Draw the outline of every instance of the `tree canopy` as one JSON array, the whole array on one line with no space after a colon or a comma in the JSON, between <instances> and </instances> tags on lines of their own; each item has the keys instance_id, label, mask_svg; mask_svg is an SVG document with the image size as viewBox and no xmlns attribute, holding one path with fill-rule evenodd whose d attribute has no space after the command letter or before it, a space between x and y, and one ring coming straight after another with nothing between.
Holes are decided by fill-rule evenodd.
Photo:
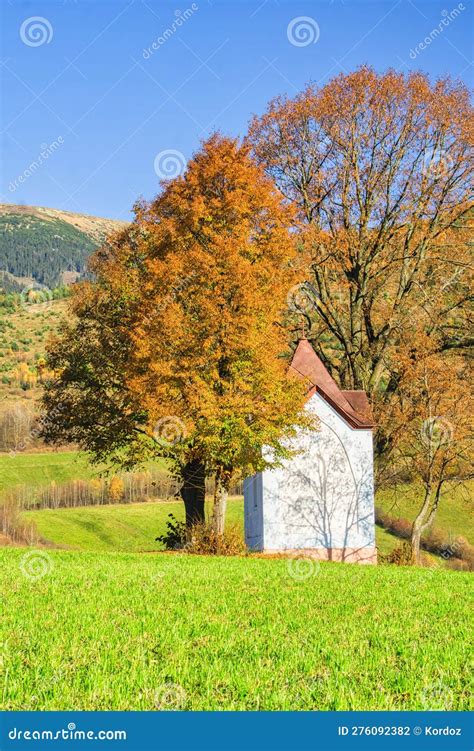
<instances>
[{"instance_id":1,"label":"tree canopy","mask_svg":"<svg viewBox=\"0 0 474 751\"><path fill-rule=\"evenodd\" d=\"M215 473L224 491L237 471L250 475L270 462L262 447L272 446L274 462L286 452L284 439L293 434L298 424L308 423L303 412L304 386L287 378L287 335L281 321L285 311L288 291L298 279L298 266L290 226L293 214L272 182L251 159L248 147L214 134L189 163L184 175L164 184L162 193L152 202L136 205L136 217L131 227L110 239L94 256L90 267L96 279L78 286L72 300L73 322L65 325L49 352L48 365L57 375L47 386L44 399L46 410L44 433L49 440L75 440L99 459L109 458L130 467L152 454L171 458L181 469L195 461L205 466L206 473Z\"/></svg>"},{"instance_id":2,"label":"tree canopy","mask_svg":"<svg viewBox=\"0 0 474 751\"><path fill-rule=\"evenodd\" d=\"M415 349L418 333L429 334L439 352L472 346L471 248L468 241L472 235L473 113L467 88L446 78L433 84L421 73L402 74L391 70L380 75L367 66L352 73L339 75L323 87L310 86L293 99L276 98L263 116L252 119L248 138L257 159L297 211L301 225L300 241L313 257L297 310L306 317L311 341L333 375L346 387L390 394L396 387L397 375L391 368L393 353L400 342L410 338Z\"/></svg>"}]
</instances>

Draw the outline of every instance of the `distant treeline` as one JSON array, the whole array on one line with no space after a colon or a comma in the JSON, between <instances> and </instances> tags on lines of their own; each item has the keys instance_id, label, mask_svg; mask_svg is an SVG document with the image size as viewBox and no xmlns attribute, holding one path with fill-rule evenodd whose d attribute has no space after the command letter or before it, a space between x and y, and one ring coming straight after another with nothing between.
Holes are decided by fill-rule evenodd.
<instances>
[{"instance_id":1,"label":"distant treeline","mask_svg":"<svg viewBox=\"0 0 474 751\"><path fill-rule=\"evenodd\" d=\"M97 245L88 235L66 222L59 219L47 221L31 215L10 214L0 216L0 269L18 277L29 277L51 288L58 286L62 279L62 274L67 271L84 274L87 257L96 249Z\"/></svg>"}]
</instances>

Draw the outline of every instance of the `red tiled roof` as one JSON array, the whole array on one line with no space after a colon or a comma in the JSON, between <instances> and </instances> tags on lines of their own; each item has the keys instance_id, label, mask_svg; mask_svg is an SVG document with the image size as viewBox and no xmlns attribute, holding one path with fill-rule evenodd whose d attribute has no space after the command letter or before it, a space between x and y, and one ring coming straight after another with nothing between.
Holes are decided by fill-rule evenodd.
<instances>
[{"instance_id":1,"label":"red tiled roof","mask_svg":"<svg viewBox=\"0 0 474 751\"><path fill-rule=\"evenodd\" d=\"M309 382L308 398L317 391L354 429L367 429L372 428L374 424L372 419L370 407L366 393L362 391L342 391L331 376L307 339L301 339L294 353L289 370L298 377L305 379Z\"/></svg>"}]
</instances>

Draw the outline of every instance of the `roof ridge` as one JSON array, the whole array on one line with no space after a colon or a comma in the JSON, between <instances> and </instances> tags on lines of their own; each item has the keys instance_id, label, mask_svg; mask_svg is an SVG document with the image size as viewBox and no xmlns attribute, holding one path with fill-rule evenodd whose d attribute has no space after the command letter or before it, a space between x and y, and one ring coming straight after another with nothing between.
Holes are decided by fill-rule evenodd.
<instances>
[{"instance_id":1,"label":"roof ridge","mask_svg":"<svg viewBox=\"0 0 474 751\"><path fill-rule=\"evenodd\" d=\"M299 340L290 365L290 369L310 383L315 391L319 391L324 398L354 427L365 428L373 427L373 423L369 417L355 409L350 400L344 395L344 391L340 388L312 346L308 339L304 338ZM366 394L365 390L361 393Z\"/></svg>"}]
</instances>

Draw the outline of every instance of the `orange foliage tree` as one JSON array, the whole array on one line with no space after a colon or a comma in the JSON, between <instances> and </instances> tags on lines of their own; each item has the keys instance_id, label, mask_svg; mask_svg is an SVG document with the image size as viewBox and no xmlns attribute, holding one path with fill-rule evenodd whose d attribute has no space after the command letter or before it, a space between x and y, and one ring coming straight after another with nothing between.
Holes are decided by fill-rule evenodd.
<instances>
[{"instance_id":1,"label":"orange foliage tree","mask_svg":"<svg viewBox=\"0 0 474 751\"><path fill-rule=\"evenodd\" d=\"M446 78L433 84L421 73L402 74L391 70L381 75L365 66L352 73L340 75L320 89L312 85L293 99L276 98L263 116L253 118L247 138L257 159L297 211L301 225L299 240L312 256L307 276L293 307L307 318L307 335L334 377L346 388L362 388L389 400L397 385L397 375L391 368L392 356L400 342L410 339L416 349L416 329L433 337L438 352L460 351L474 343L469 327L472 294L471 255L473 150L473 112L467 88Z\"/></svg>"},{"instance_id":2,"label":"orange foliage tree","mask_svg":"<svg viewBox=\"0 0 474 751\"><path fill-rule=\"evenodd\" d=\"M273 447L273 462L286 454L284 439L292 435L297 425L308 423L302 408L304 396L301 384L287 380L287 336L280 322L285 310L288 290L298 280L294 246L289 228L293 216L278 190L249 156L249 147L214 134L189 163L184 175L164 184L162 193L151 203L137 205L134 224L99 250L91 263L96 281L82 285L72 299L76 320L66 326L50 349L48 364L59 375L46 386L44 402L48 416L62 404L58 417L45 420L45 435L55 441L65 436L80 443L99 459L108 458L131 467L151 455L165 456L174 462L185 481L182 493L190 522L204 518L204 475L214 475L216 482L214 521L217 532L222 533L228 489L238 472L245 475L263 468L270 461L262 446Z\"/></svg>"}]
</instances>

